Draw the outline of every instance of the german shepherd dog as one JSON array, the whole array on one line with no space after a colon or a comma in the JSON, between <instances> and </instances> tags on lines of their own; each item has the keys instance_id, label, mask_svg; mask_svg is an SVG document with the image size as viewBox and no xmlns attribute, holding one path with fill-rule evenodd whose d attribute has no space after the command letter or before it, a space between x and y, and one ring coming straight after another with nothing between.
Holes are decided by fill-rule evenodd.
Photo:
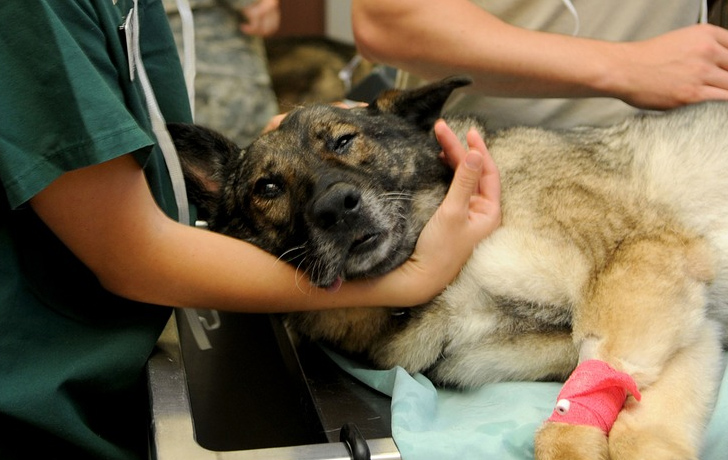
<instances>
[{"instance_id":1,"label":"german shepherd dog","mask_svg":"<svg viewBox=\"0 0 728 460\"><path fill-rule=\"evenodd\" d=\"M399 365L411 372L423 372L438 384L465 387L506 380L565 380L579 363L597 359L637 382L618 406L612 430L549 419L536 434L537 459L698 459L702 429L715 401L728 322L728 104L714 102L695 105L660 114L640 115L614 127L553 131L522 127L489 133L481 119L447 118L448 124L461 135L471 126L479 128L502 175L502 226L480 243L457 279L431 303L396 314L385 308L337 310L288 315L288 325L298 333L368 357L378 368ZM242 152L215 133L193 126L171 126L188 178L191 197L208 216L210 229L249 241L305 271L316 286L326 287L347 279L376 276L393 269L410 256L419 233L445 194L453 173L438 158L440 149L431 130L450 92L470 82L467 78L453 77L413 91L387 91L368 107L345 109L321 104L292 111L276 130L263 135Z\"/></svg>"}]
</instances>

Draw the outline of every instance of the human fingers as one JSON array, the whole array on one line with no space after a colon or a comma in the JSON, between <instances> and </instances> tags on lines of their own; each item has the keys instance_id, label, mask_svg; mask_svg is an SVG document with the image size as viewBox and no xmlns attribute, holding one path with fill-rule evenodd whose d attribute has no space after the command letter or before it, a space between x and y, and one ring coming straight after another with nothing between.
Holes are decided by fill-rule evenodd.
<instances>
[{"instance_id":1,"label":"human fingers","mask_svg":"<svg viewBox=\"0 0 728 460\"><path fill-rule=\"evenodd\" d=\"M462 160L456 166L453 180L443 201L425 226L418 239L414 253L403 267L408 268L404 273L421 275L408 278L415 279L425 279L428 288L442 288L455 277L471 254L476 245L495 230L500 224L500 183L496 169L489 155L475 149L463 150ZM447 143L453 139L448 138L449 133L445 133Z\"/></svg>"},{"instance_id":2,"label":"human fingers","mask_svg":"<svg viewBox=\"0 0 728 460\"><path fill-rule=\"evenodd\" d=\"M688 102L698 102L708 100L728 100L728 71L720 69L715 69L705 73L705 82L696 93L694 100Z\"/></svg>"},{"instance_id":3,"label":"human fingers","mask_svg":"<svg viewBox=\"0 0 728 460\"><path fill-rule=\"evenodd\" d=\"M274 34L278 29L280 25L280 10L278 0L259 0L254 3L242 8L241 12L247 21L240 25L241 31L249 35L253 35L265 37Z\"/></svg>"},{"instance_id":4,"label":"human fingers","mask_svg":"<svg viewBox=\"0 0 728 460\"><path fill-rule=\"evenodd\" d=\"M619 79L625 90L623 100L637 107L652 109L666 109L712 99L728 99L728 31L708 24L701 24L680 29L643 41L620 45L627 59L622 74L624 78Z\"/></svg>"},{"instance_id":5,"label":"human fingers","mask_svg":"<svg viewBox=\"0 0 728 460\"><path fill-rule=\"evenodd\" d=\"M479 196L480 192L480 183L485 173L484 164L484 156L479 152L475 150L470 150L465 153L461 162L457 167L448 191L441 205L442 218L453 221L449 223L457 226L466 224L469 217L470 209L473 197Z\"/></svg>"},{"instance_id":6,"label":"human fingers","mask_svg":"<svg viewBox=\"0 0 728 460\"><path fill-rule=\"evenodd\" d=\"M457 167L453 180L445 197L423 229L419 236L415 250L410 259L410 265L417 268L416 272L426 273L431 282L436 282L443 287L451 281L471 254L474 247L485 234L474 236L470 223L470 198L482 172L482 155L474 151L470 155L466 154L463 161Z\"/></svg>"},{"instance_id":7,"label":"human fingers","mask_svg":"<svg viewBox=\"0 0 728 460\"><path fill-rule=\"evenodd\" d=\"M725 99L728 91L728 30L709 24L703 24L688 29L687 31L693 34L695 70L702 78L704 89L698 96L697 100L712 99Z\"/></svg>"},{"instance_id":8,"label":"human fingers","mask_svg":"<svg viewBox=\"0 0 728 460\"><path fill-rule=\"evenodd\" d=\"M483 164L482 173L477 181L473 184L472 193L478 200L471 200L471 205L477 205L479 211L488 213L494 210L494 203L500 205L500 177L498 169L489 152L481 135L475 128L471 128L466 135L469 151L464 147L458 137L449 127L442 118L435 123L435 134L443 150L441 157L455 170L459 164L466 162L466 168L480 168L479 164L481 160Z\"/></svg>"},{"instance_id":9,"label":"human fingers","mask_svg":"<svg viewBox=\"0 0 728 460\"><path fill-rule=\"evenodd\" d=\"M468 144L471 151L476 151L482 155L483 167L481 175L475 192L478 199L471 202L471 210L488 214L493 213L500 213L501 184L499 171L483 139L476 129L471 129L467 135Z\"/></svg>"},{"instance_id":10,"label":"human fingers","mask_svg":"<svg viewBox=\"0 0 728 460\"><path fill-rule=\"evenodd\" d=\"M475 127L469 129L466 135L466 140L470 149L476 150L484 154L487 152L487 148L485 142L480 134Z\"/></svg>"},{"instance_id":11,"label":"human fingers","mask_svg":"<svg viewBox=\"0 0 728 460\"><path fill-rule=\"evenodd\" d=\"M263 17L256 17L240 24L240 30L247 35L263 37L268 37L274 34L278 30L279 24L279 18L265 16Z\"/></svg>"},{"instance_id":12,"label":"human fingers","mask_svg":"<svg viewBox=\"0 0 728 460\"><path fill-rule=\"evenodd\" d=\"M457 166L465 157L467 151L455 133L451 129L443 119L436 120L434 127L434 131L439 144L443 149L440 157L454 170Z\"/></svg>"},{"instance_id":13,"label":"human fingers","mask_svg":"<svg viewBox=\"0 0 728 460\"><path fill-rule=\"evenodd\" d=\"M489 152L479 132L475 128L471 128L466 135L466 140L470 149L489 156ZM481 181L486 181L485 174L481 179ZM476 188L476 193L480 191L480 187ZM480 186L480 181L478 185ZM485 182L482 183L485 185ZM492 164L492 158L491 161Z\"/></svg>"},{"instance_id":14,"label":"human fingers","mask_svg":"<svg viewBox=\"0 0 728 460\"><path fill-rule=\"evenodd\" d=\"M723 28L710 25L707 25L699 30L709 34L715 41L716 47L713 48L705 46L703 59L708 63L713 65L703 72L705 83L708 86L702 99L728 99L728 30Z\"/></svg>"},{"instance_id":15,"label":"human fingers","mask_svg":"<svg viewBox=\"0 0 728 460\"><path fill-rule=\"evenodd\" d=\"M500 224L501 219L500 208L500 184L497 173L493 176L493 171L485 167L490 163L481 152L471 149L465 153L463 159L457 167L447 194L419 237L416 251L421 263L427 266L432 256L440 269L445 273L454 274L471 254L474 247L484 238L491 234ZM493 183L486 182L491 179L496 179Z\"/></svg>"},{"instance_id":16,"label":"human fingers","mask_svg":"<svg viewBox=\"0 0 728 460\"><path fill-rule=\"evenodd\" d=\"M721 46L728 49L728 29L710 24L699 25L700 28L705 29L710 33Z\"/></svg>"},{"instance_id":17,"label":"human fingers","mask_svg":"<svg viewBox=\"0 0 728 460\"><path fill-rule=\"evenodd\" d=\"M284 118L289 114L287 113L282 113L284 114L279 114L272 117L263 129L262 132L263 133L277 129L280 124Z\"/></svg>"},{"instance_id":18,"label":"human fingers","mask_svg":"<svg viewBox=\"0 0 728 460\"><path fill-rule=\"evenodd\" d=\"M368 104L364 102L347 100L342 100L344 101L338 101L331 103L334 107L337 107L347 109L355 108L360 107L366 107Z\"/></svg>"}]
</instances>

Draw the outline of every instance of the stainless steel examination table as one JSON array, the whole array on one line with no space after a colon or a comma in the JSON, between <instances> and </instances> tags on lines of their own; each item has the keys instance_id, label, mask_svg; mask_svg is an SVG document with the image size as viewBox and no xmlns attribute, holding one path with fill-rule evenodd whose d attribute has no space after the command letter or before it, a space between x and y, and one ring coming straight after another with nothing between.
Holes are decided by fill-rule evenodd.
<instances>
[{"instance_id":1,"label":"stainless steel examination table","mask_svg":"<svg viewBox=\"0 0 728 460\"><path fill-rule=\"evenodd\" d=\"M275 460L365 459L392 460L401 458L391 437L390 398L367 387L344 372L316 345L306 344L294 346L276 316L220 313L220 327L206 332L212 348L202 351L193 338L187 318L177 312L167 326L148 365L148 376L152 414L151 456L158 460L179 460L236 459Z\"/></svg>"}]
</instances>

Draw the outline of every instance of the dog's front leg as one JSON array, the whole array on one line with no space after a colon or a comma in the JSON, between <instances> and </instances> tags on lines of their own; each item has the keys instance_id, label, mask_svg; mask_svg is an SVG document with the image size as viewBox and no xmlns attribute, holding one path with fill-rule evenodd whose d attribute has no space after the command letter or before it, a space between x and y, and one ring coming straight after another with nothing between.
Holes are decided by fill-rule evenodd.
<instances>
[{"instance_id":1,"label":"dog's front leg","mask_svg":"<svg viewBox=\"0 0 728 460\"><path fill-rule=\"evenodd\" d=\"M580 366L565 386L554 414L536 434L536 458L540 460L563 459L697 459L699 433L714 395L716 374L708 370L718 359L720 347L716 334L704 312L704 288L711 275L711 263L702 241L672 232L652 233L622 243L602 270L595 276L574 316L574 338L580 349ZM645 397L638 402L641 393Z\"/></svg>"}]
</instances>

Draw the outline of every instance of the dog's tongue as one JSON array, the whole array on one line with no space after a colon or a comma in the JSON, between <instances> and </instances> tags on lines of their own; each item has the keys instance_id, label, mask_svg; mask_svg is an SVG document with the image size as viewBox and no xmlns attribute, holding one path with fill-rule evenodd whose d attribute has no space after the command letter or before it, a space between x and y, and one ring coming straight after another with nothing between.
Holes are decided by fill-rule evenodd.
<instances>
[{"instance_id":1,"label":"dog's tongue","mask_svg":"<svg viewBox=\"0 0 728 460\"><path fill-rule=\"evenodd\" d=\"M342 286L343 282L341 277L337 277L331 285L325 289L329 292L337 292L340 288Z\"/></svg>"}]
</instances>

